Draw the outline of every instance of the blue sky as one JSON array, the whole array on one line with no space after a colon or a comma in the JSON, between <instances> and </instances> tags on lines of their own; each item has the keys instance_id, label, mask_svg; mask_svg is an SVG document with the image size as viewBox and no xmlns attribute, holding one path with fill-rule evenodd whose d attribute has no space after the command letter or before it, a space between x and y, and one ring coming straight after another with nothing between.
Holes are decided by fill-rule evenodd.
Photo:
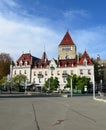
<instances>
[{"instance_id":1,"label":"blue sky","mask_svg":"<svg viewBox=\"0 0 106 130\"><path fill-rule=\"evenodd\" d=\"M31 54L37 57L41 58L45 47L45 49L47 53L47 55L49 59L58 57L58 46L66 32L68 30L73 40L77 47L77 52L83 53L86 50L90 56L91 57L96 58L98 54L99 54L102 60L106 60L106 4L106 0L0 0L0 53L5 52L5 53L9 53L13 60L17 60L18 57L23 53L27 53L31 52Z\"/></svg>"}]
</instances>

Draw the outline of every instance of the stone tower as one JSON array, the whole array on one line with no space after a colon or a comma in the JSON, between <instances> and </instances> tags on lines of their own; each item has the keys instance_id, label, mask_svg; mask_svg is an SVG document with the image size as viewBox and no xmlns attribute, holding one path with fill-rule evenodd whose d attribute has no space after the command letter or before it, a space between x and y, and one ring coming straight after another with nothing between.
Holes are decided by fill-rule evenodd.
<instances>
[{"instance_id":1,"label":"stone tower","mask_svg":"<svg viewBox=\"0 0 106 130\"><path fill-rule=\"evenodd\" d=\"M75 59L76 57L76 46L73 41L69 33L70 32L66 32L65 36L63 38L58 47L58 56L59 60L68 59Z\"/></svg>"}]
</instances>

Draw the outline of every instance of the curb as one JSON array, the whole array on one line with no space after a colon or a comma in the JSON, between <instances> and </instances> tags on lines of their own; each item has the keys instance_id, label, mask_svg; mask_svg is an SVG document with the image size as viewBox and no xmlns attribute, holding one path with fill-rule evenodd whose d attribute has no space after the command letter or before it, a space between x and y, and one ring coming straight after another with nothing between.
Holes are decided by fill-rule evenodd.
<instances>
[{"instance_id":1,"label":"curb","mask_svg":"<svg viewBox=\"0 0 106 130\"><path fill-rule=\"evenodd\" d=\"M106 104L106 100L97 98L93 98L95 99L93 100L105 102Z\"/></svg>"}]
</instances>

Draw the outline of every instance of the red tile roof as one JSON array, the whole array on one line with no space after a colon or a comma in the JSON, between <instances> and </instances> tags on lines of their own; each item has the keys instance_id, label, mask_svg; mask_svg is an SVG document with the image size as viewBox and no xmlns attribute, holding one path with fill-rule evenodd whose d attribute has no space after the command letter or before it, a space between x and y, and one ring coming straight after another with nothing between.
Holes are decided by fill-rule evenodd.
<instances>
[{"instance_id":1,"label":"red tile roof","mask_svg":"<svg viewBox=\"0 0 106 130\"><path fill-rule=\"evenodd\" d=\"M83 65L84 63L84 59L88 60L87 61L88 66L89 65L93 65L93 64L87 52L85 51L79 61L79 65Z\"/></svg>"},{"instance_id":2,"label":"red tile roof","mask_svg":"<svg viewBox=\"0 0 106 130\"><path fill-rule=\"evenodd\" d=\"M46 52L44 52L41 59L38 60L34 62L34 68L46 68L49 64L50 60L49 62L47 58Z\"/></svg>"},{"instance_id":3,"label":"red tile roof","mask_svg":"<svg viewBox=\"0 0 106 130\"><path fill-rule=\"evenodd\" d=\"M69 33L67 31L61 42L59 45L75 45Z\"/></svg>"},{"instance_id":4,"label":"red tile roof","mask_svg":"<svg viewBox=\"0 0 106 130\"><path fill-rule=\"evenodd\" d=\"M33 63L33 61L40 59L33 56L29 53L25 53L27 54L22 54L17 61L17 65L21 64L20 63L20 61L22 61L22 65L26 65L25 64L26 61L28 65L32 65Z\"/></svg>"}]
</instances>

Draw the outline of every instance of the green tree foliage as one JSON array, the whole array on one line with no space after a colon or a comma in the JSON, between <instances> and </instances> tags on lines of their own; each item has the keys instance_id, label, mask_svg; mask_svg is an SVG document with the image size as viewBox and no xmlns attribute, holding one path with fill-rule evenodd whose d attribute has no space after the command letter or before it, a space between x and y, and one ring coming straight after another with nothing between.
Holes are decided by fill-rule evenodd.
<instances>
[{"instance_id":1,"label":"green tree foliage","mask_svg":"<svg viewBox=\"0 0 106 130\"><path fill-rule=\"evenodd\" d=\"M8 76L6 75L10 73L10 65L12 60L9 54L5 53L1 53L0 56L0 79L1 79L6 76Z\"/></svg>"},{"instance_id":2,"label":"green tree foliage","mask_svg":"<svg viewBox=\"0 0 106 130\"><path fill-rule=\"evenodd\" d=\"M71 77L72 79L72 83L73 89L83 90L84 88L84 86L89 86L90 84L90 79L84 76L80 76L74 75L72 76L68 75L67 78L67 82L66 87L70 87L71 81Z\"/></svg>"},{"instance_id":3,"label":"green tree foliage","mask_svg":"<svg viewBox=\"0 0 106 130\"><path fill-rule=\"evenodd\" d=\"M4 78L0 79L0 91L6 82L7 80L7 77L2 77Z\"/></svg>"},{"instance_id":4,"label":"green tree foliage","mask_svg":"<svg viewBox=\"0 0 106 130\"><path fill-rule=\"evenodd\" d=\"M80 77L79 75L77 82L77 84L76 85L78 90L83 90L84 88L84 86L88 86L89 88L90 83L90 79L84 76Z\"/></svg>"},{"instance_id":5,"label":"green tree foliage","mask_svg":"<svg viewBox=\"0 0 106 130\"><path fill-rule=\"evenodd\" d=\"M25 84L27 77L25 75L21 74L19 75L17 75L11 79L12 85L16 87L17 89L18 87L18 91L21 91L25 85Z\"/></svg>"},{"instance_id":6,"label":"green tree foliage","mask_svg":"<svg viewBox=\"0 0 106 130\"><path fill-rule=\"evenodd\" d=\"M47 78L49 79L45 82L45 87L52 91L57 89L59 86L59 82L57 77L53 78L52 76L51 78Z\"/></svg>"}]
</instances>

